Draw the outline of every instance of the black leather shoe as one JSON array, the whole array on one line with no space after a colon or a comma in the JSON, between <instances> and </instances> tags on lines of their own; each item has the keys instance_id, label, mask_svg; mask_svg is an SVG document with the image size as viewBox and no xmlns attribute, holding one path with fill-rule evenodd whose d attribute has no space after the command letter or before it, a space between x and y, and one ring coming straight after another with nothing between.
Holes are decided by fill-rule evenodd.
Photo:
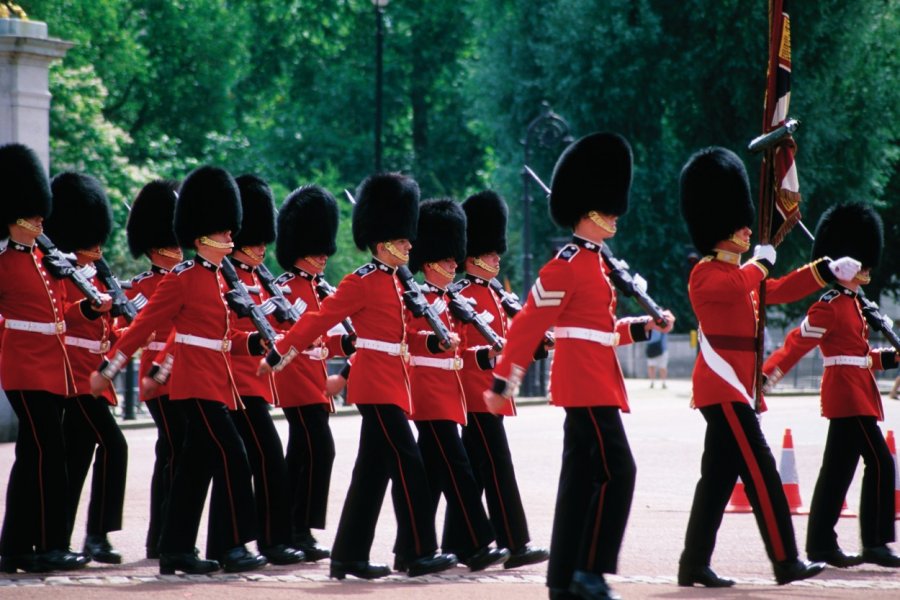
<instances>
[{"instance_id":1,"label":"black leather shoe","mask_svg":"<svg viewBox=\"0 0 900 600\"><path fill-rule=\"evenodd\" d=\"M329 549L319 545L317 541L308 530L294 535L292 546L304 553L306 562L315 562L326 558L330 558L331 554Z\"/></svg>"},{"instance_id":2,"label":"black leather shoe","mask_svg":"<svg viewBox=\"0 0 900 600\"><path fill-rule=\"evenodd\" d=\"M580 571L575 571L572 578L569 588L569 592L584 600L621 600L620 596L611 590L602 575Z\"/></svg>"},{"instance_id":3,"label":"black leather shoe","mask_svg":"<svg viewBox=\"0 0 900 600\"><path fill-rule=\"evenodd\" d=\"M893 568L900 568L900 556L894 554L890 548L886 545L870 548L864 548L862 554L862 562Z\"/></svg>"},{"instance_id":4,"label":"black leather shoe","mask_svg":"<svg viewBox=\"0 0 900 600\"><path fill-rule=\"evenodd\" d=\"M810 561L827 563L829 565L839 568L847 568L860 565L864 562L863 557L858 554L846 554L839 548L830 551L820 552L808 552L808 557Z\"/></svg>"},{"instance_id":5,"label":"black leather shoe","mask_svg":"<svg viewBox=\"0 0 900 600\"><path fill-rule=\"evenodd\" d=\"M560 588L554 588L550 587L549 590L549 600L579 600L579 597L573 594L566 589Z\"/></svg>"},{"instance_id":6,"label":"black leather shoe","mask_svg":"<svg viewBox=\"0 0 900 600\"><path fill-rule=\"evenodd\" d=\"M52 550L34 555L34 572L45 572L75 570L85 567L90 562L91 558L83 554L73 552L68 549Z\"/></svg>"},{"instance_id":7,"label":"black leather shoe","mask_svg":"<svg viewBox=\"0 0 900 600\"><path fill-rule=\"evenodd\" d=\"M409 577L414 577L443 571L458 565L458 558L453 554L448 554L436 553L432 555L421 557L408 563L407 573Z\"/></svg>"},{"instance_id":8,"label":"black leather shoe","mask_svg":"<svg viewBox=\"0 0 900 600\"><path fill-rule=\"evenodd\" d=\"M332 560L330 564L330 570L329 577L340 580L345 579L347 575L352 575L358 578L370 580L384 577L391 574L390 568L384 564L371 563L367 561L352 561L348 562Z\"/></svg>"},{"instance_id":9,"label":"black leather shoe","mask_svg":"<svg viewBox=\"0 0 900 600\"><path fill-rule=\"evenodd\" d=\"M509 550L505 548L498 548L486 546L461 562L467 566L471 572L481 571L492 565L505 562L510 556Z\"/></svg>"},{"instance_id":10,"label":"black leather shoe","mask_svg":"<svg viewBox=\"0 0 900 600\"><path fill-rule=\"evenodd\" d=\"M240 545L229 550L224 553L220 560L223 570L228 573L242 572L255 570L264 566L268 563L267 559L263 556L249 551L244 545Z\"/></svg>"},{"instance_id":11,"label":"black leather shoe","mask_svg":"<svg viewBox=\"0 0 900 600\"><path fill-rule=\"evenodd\" d=\"M819 574L824 570L825 564L821 562L809 562L796 559L773 563L773 568L776 580L779 585L784 585L791 582L806 579Z\"/></svg>"},{"instance_id":12,"label":"black leather shoe","mask_svg":"<svg viewBox=\"0 0 900 600\"><path fill-rule=\"evenodd\" d=\"M260 548L260 553L267 559L269 563L276 565L286 565L299 563L305 561L305 553L301 550L295 548L286 544L279 544L265 548Z\"/></svg>"},{"instance_id":13,"label":"black leather shoe","mask_svg":"<svg viewBox=\"0 0 900 600\"><path fill-rule=\"evenodd\" d=\"M408 569L406 561L398 555L395 555L393 566L393 570L399 572L406 572Z\"/></svg>"},{"instance_id":14,"label":"black leather shoe","mask_svg":"<svg viewBox=\"0 0 900 600\"><path fill-rule=\"evenodd\" d=\"M730 587L734 585L735 581L730 579L719 577L709 566L697 567L688 567L680 564L678 574L678 585L684 587L691 587L696 584L712 588L719 588Z\"/></svg>"},{"instance_id":15,"label":"black leather shoe","mask_svg":"<svg viewBox=\"0 0 900 600\"><path fill-rule=\"evenodd\" d=\"M5 573L13 574L20 570L26 572L35 572L35 555L32 553L21 555L7 555L0 557L0 572Z\"/></svg>"},{"instance_id":16,"label":"black leather shoe","mask_svg":"<svg viewBox=\"0 0 900 600\"><path fill-rule=\"evenodd\" d=\"M549 557L549 552L546 548L534 547L526 545L516 551L512 551L509 557L504 564L504 569L510 569L542 562L547 561Z\"/></svg>"},{"instance_id":17,"label":"black leather shoe","mask_svg":"<svg viewBox=\"0 0 900 600\"><path fill-rule=\"evenodd\" d=\"M188 574L208 574L219 570L220 566L218 562L214 560L206 560L199 558L199 551L195 548L193 552L172 553L166 552L160 552L159 561L159 571L161 575L174 575L176 570Z\"/></svg>"},{"instance_id":18,"label":"black leather shoe","mask_svg":"<svg viewBox=\"0 0 900 600\"><path fill-rule=\"evenodd\" d=\"M88 535L85 540L84 545L83 552L94 560L100 563L111 564L121 564L122 560L122 555L113 548L105 534L96 534L94 535Z\"/></svg>"}]
</instances>

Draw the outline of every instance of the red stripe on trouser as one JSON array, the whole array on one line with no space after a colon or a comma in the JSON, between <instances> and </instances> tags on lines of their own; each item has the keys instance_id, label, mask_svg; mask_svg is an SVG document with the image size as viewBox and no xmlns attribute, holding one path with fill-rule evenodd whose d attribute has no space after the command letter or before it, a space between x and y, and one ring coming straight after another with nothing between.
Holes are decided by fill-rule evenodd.
<instances>
[{"instance_id":1,"label":"red stripe on trouser","mask_svg":"<svg viewBox=\"0 0 900 600\"><path fill-rule=\"evenodd\" d=\"M298 407L296 411L299 417L304 430L304 434L307 441L308 451L308 479L305 520L302 525L305 527L309 524L313 492L313 474L315 461L313 455L313 446L307 425L301 409Z\"/></svg>"},{"instance_id":2,"label":"red stripe on trouser","mask_svg":"<svg viewBox=\"0 0 900 600\"><path fill-rule=\"evenodd\" d=\"M170 478L169 480L170 484L174 480L175 466L175 448L167 417L166 410L163 406L164 404L158 396L157 402L160 409L160 413L166 433L167 442L169 446L169 454L170 458L168 466L168 470L170 471Z\"/></svg>"},{"instance_id":3,"label":"red stripe on trouser","mask_svg":"<svg viewBox=\"0 0 900 600\"><path fill-rule=\"evenodd\" d=\"M749 472L755 488L765 524L770 536L774 556L777 562L786 560L787 556L778 526L774 511L774 507L769 496L767 487L755 456L752 451L747 437L731 403L722 404L724 414L734 436Z\"/></svg>"},{"instance_id":4,"label":"red stripe on trouser","mask_svg":"<svg viewBox=\"0 0 900 600\"><path fill-rule=\"evenodd\" d=\"M375 412L378 418L379 422L384 434L385 438L393 451L397 460L400 477L400 482L403 488L409 511L411 528L415 542L416 554L419 557L422 553L421 545L416 526L415 515L402 468L402 462L399 453L393 443L383 422L378 406L374 405Z\"/></svg>"},{"instance_id":5,"label":"red stripe on trouser","mask_svg":"<svg viewBox=\"0 0 900 600\"><path fill-rule=\"evenodd\" d=\"M606 457L603 438L596 420L595 416L589 407L587 410L589 414L596 433L606 480L601 486L600 495L598 501L593 534L589 552L587 566L593 567L596 557L597 543L599 539L599 532L601 521L606 489L611 478Z\"/></svg>"},{"instance_id":6,"label":"red stripe on trouser","mask_svg":"<svg viewBox=\"0 0 900 600\"><path fill-rule=\"evenodd\" d=\"M24 393L20 391L20 399L27 415L31 429L38 452L38 480L40 503L41 539L41 548L45 550L47 545L46 536L45 509L43 474L43 450L39 440L33 418L24 397Z\"/></svg>"},{"instance_id":7,"label":"red stripe on trouser","mask_svg":"<svg viewBox=\"0 0 900 600\"><path fill-rule=\"evenodd\" d=\"M429 426L431 430L438 448L445 463L462 513L464 517L474 546L478 547L478 540L468 514L461 494L456 481L450 461L448 460L437 433L434 427L433 423L429 422Z\"/></svg>"},{"instance_id":8,"label":"red stripe on trouser","mask_svg":"<svg viewBox=\"0 0 900 600\"><path fill-rule=\"evenodd\" d=\"M265 496L265 543L270 543L271 537L271 514L270 495L267 477L265 454L262 445L259 440L247 411L243 410L243 412L248 428L252 435L257 448L257 452L259 457L263 491ZM258 493L258 489L253 490Z\"/></svg>"},{"instance_id":9,"label":"red stripe on trouser","mask_svg":"<svg viewBox=\"0 0 900 600\"><path fill-rule=\"evenodd\" d=\"M877 490L881 490L882 470L878 454L860 419L857 418L856 420L869 447L875 460L876 468L876 484L875 489L878 491L874 494L876 501L876 505L874 513L876 521L875 526L876 531L880 530L880 525L877 521L882 517L881 500L882 494Z\"/></svg>"},{"instance_id":10,"label":"red stripe on trouser","mask_svg":"<svg viewBox=\"0 0 900 600\"><path fill-rule=\"evenodd\" d=\"M497 498L501 509L504 526L507 531L507 536L511 546L515 543L512 534L500 487L493 458L487 440L477 416L474 421L478 428L483 443L483 447L490 462L495 487L497 494Z\"/></svg>"},{"instance_id":11,"label":"red stripe on trouser","mask_svg":"<svg viewBox=\"0 0 900 600\"><path fill-rule=\"evenodd\" d=\"M223 469L229 501L231 509L231 517L235 543L238 543L240 538L236 517L236 513L232 493L227 457L224 449L214 434L199 400L194 400L206 426L211 438L219 449L222 456Z\"/></svg>"},{"instance_id":12,"label":"red stripe on trouser","mask_svg":"<svg viewBox=\"0 0 900 600\"><path fill-rule=\"evenodd\" d=\"M101 480L102 484L101 488L100 521L98 528L100 533L106 533L102 523L105 516L106 488L107 476L107 464L109 451L106 448L103 454L103 462L101 472ZM92 421L80 398L75 399L85 419L94 432L98 444L102 444L103 439L97 428Z\"/></svg>"}]
</instances>

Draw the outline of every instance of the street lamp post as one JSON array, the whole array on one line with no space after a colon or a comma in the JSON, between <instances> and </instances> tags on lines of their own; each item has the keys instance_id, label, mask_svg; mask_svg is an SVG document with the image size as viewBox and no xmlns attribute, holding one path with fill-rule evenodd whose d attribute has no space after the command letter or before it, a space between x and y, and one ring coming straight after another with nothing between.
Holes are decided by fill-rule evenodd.
<instances>
[{"instance_id":1,"label":"street lamp post","mask_svg":"<svg viewBox=\"0 0 900 600\"><path fill-rule=\"evenodd\" d=\"M376 71L374 144L375 156L375 173L382 172L382 132L383 110L383 56L384 34L384 9L389 4L389 0L372 0L375 9L376 23Z\"/></svg>"},{"instance_id":2,"label":"street lamp post","mask_svg":"<svg viewBox=\"0 0 900 600\"><path fill-rule=\"evenodd\" d=\"M573 141L568 124L562 117L552 111L548 101L542 101L540 114L528 125L523 143L524 149L524 164L530 166L532 144L537 143L539 148L552 149L563 143L567 144ZM523 167L521 174L523 182L522 208L523 214L523 234L522 238L523 248L523 290L522 297L524 302L532 285L532 243L531 220L532 201L531 190L532 180ZM542 393L545 388L543 370L533 366L529 370L523 382L524 394L531 397Z\"/></svg>"}]
</instances>

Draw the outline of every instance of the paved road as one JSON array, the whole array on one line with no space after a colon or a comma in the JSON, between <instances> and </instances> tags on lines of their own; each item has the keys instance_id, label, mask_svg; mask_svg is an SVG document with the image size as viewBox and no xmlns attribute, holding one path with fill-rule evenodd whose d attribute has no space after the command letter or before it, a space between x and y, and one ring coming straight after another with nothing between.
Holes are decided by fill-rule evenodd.
<instances>
[{"instance_id":1,"label":"paved road","mask_svg":"<svg viewBox=\"0 0 900 600\"><path fill-rule=\"evenodd\" d=\"M619 574L609 579L625 598L900 598L900 572L868 566L845 570L830 569L815 579L777 588L752 515L726 515L712 565L719 573L737 578L739 586L728 591L678 588L674 581L694 485L698 476L704 426L700 414L689 409L689 383L672 381L668 390L649 390L646 380L628 380L633 413L623 417L639 468L634 505L621 556ZM509 571L494 569L476 575L459 568L444 575L411 580L397 575L377 582L329 582L326 564L296 567L273 567L247 575L181 576L159 577L156 562L143 559L154 429L132 427L126 431L130 450L125 530L109 536L126 557L124 566L94 566L67 576L39 578L22 574L0 580L0 598L120 598L124 592L135 598L152 594L154 598L293 598L299 593L322 597L419 598L429 596L466 599L517 597L522 600L546 598L545 566ZM536 544L548 545L560 458L563 410L544 405L522 406L519 416L506 422L532 536ZM822 453L827 421L819 417L818 400L815 396L777 396L770 399L771 410L763 417L763 428L778 458L785 428L792 428L802 500L809 502ZM359 419L351 414L332 420L337 452L329 511L329 528L318 537L327 545L332 541L356 450ZM384 504L371 559L390 563L395 523L388 497ZM837 530L845 550L858 549L858 520L842 519ZM13 457L13 444L0 445L0 498L5 498L6 477ZM885 400L887 419L884 426L900 434L900 402ZM858 509L860 471L847 497L850 509ZM801 549L805 538L806 516L795 516L794 523ZM84 509L84 498L74 541L80 544ZM286 437L286 422L277 420L279 431ZM205 545L205 531L201 531L198 547Z\"/></svg>"}]
</instances>

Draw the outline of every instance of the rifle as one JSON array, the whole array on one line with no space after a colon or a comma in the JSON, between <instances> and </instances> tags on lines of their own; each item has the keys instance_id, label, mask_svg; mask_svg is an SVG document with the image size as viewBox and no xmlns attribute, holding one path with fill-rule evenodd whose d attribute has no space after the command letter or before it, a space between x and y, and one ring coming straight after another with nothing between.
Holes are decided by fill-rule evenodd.
<instances>
[{"instance_id":1,"label":"rifle","mask_svg":"<svg viewBox=\"0 0 900 600\"><path fill-rule=\"evenodd\" d=\"M440 319L434 308L427 302L421 289L406 265L397 268L397 276L405 290L403 294L404 302L414 317L424 317L438 338L440 346L446 350L450 348L451 344L450 335L448 329Z\"/></svg>"},{"instance_id":2,"label":"rifle","mask_svg":"<svg viewBox=\"0 0 900 600\"><path fill-rule=\"evenodd\" d=\"M82 292L92 305L98 307L103 304L100 292L79 270L53 243L45 234L40 234L34 240L44 255L42 262L49 272L57 279L69 279Z\"/></svg>"},{"instance_id":3,"label":"rifle","mask_svg":"<svg viewBox=\"0 0 900 600\"><path fill-rule=\"evenodd\" d=\"M142 294L137 294L133 299L129 299L124 292L120 283L113 273L103 257L93 262L97 272L97 275L106 287L108 292L112 297L112 304L111 315L116 316L122 316L130 325L136 317L139 311L148 303L148 299Z\"/></svg>"},{"instance_id":4,"label":"rifle","mask_svg":"<svg viewBox=\"0 0 900 600\"><path fill-rule=\"evenodd\" d=\"M324 279L324 277L319 276L316 285L316 292L320 300L323 300L336 292L336 288ZM349 335L354 339L357 337L357 333L349 318L342 319L342 325Z\"/></svg>"},{"instance_id":5,"label":"rifle","mask_svg":"<svg viewBox=\"0 0 900 600\"><path fill-rule=\"evenodd\" d=\"M265 288L271 297L263 304L270 304L273 306L272 313L279 322L287 322L296 323L300 318L307 307L305 303L302 299L298 298L296 302L291 304L285 296L281 287L277 283L274 276L264 263L257 265L257 274L264 288Z\"/></svg>"},{"instance_id":6,"label":"rifle","mask_svg":"<svg viewBox=\"0 0 900 600\"><path fill-rule=\"evenodd\" d=\"M504 349L504 344L502 340L483 318L475 311L470 303L459 294L461 288L459 283L455 283L448 286L446 291L447 295L450 300L448 307L452 315L458 319L463 323L472 324L491 346L496 353L500 353Z\"/></svg>"},{"instance_id":7,"label":"rifle","mask_svg":"<svg viewBox=\"0 0 900 600\"><path fill-rule=\"evenodd\" d=\"M862 312L867 321L872 328L882 333L896 351L900 352L900 337L893 329L893 324L889 318L881 313L878 304L866 298L861 288L856 291L862 305Z\"/></svg>"},{"instance_id":8,"label":"rifle","mask_svg":"<svg viewBox=\"0 0 900 600\"><path fill-rule=\"evenodd\" d=\"M232 263L227 258L222 260L221 271L230 289L225 295L226 300L230 308L240 317L249 317L262 338L268 343L269 349L273 349L278 336L267 319L267 314L261 305L257 305L250 296L246 287L240 279Z\"/></svg>"}]
</instances>

